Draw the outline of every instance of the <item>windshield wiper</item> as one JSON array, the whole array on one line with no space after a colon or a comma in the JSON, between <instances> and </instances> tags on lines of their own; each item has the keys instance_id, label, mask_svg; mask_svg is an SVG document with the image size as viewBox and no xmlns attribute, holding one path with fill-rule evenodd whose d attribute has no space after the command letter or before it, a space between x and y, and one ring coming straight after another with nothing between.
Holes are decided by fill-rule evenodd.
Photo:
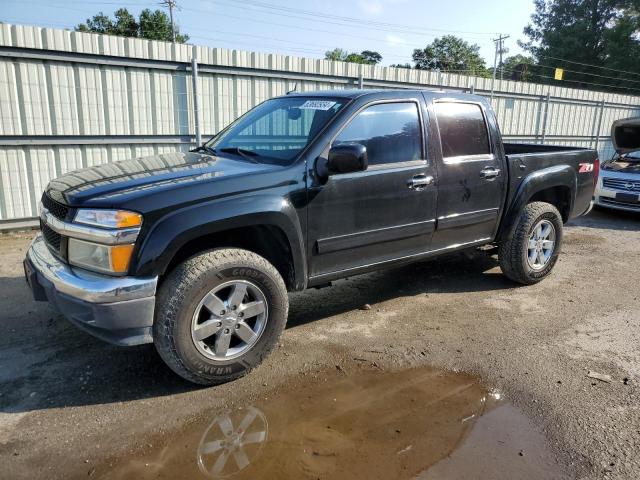
<instances>
[{"instance_id":1,"label":"windshield wiper","mask_svg":"<svg viewBox=\"0 0 640 480\"><path fill-rule=\"evenodd\" d=\"M254 157L260 156L255 152L250 150L244 149L237 147L226 147L218 149L220 152L229 153L235 154L243 157L249 160L254 163L260 163Z\"/></svg>"},{"instance_id":2,"label":"windshield wiper","mask_svg":"<svg viewBox=\"0 0 640 480\"><path fill-rule=\"evenodd\" d=\"M217 151L211 147L210 147L206 145L201 145L189 151L194 153L199 152L204 152L208 153L212 155L217 155Z\"/></svg>"}]
</instances>

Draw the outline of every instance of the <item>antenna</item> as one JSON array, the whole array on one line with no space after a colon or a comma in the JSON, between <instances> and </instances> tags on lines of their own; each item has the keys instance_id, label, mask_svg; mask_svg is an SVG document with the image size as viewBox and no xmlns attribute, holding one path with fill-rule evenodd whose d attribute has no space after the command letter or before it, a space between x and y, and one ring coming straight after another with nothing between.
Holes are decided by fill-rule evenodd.
<instances>
[{"instance_id":1,"label":"antenna","mask_svg":"<svg viewBox=\"0 0 640 480\"><path fill-rule=\"evenodd\" d=\"M286 95L290 95L289 94L297 91L298 83L296 82L293 89L289 91L286 92Z\"/></svg>"}]
</instances>

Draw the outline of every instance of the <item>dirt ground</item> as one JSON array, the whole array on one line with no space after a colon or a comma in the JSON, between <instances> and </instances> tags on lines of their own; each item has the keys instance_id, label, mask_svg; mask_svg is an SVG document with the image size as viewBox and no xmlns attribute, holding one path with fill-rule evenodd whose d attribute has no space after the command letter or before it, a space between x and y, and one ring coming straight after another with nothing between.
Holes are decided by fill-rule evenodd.
<instances>
[{"instance_id":1,"label":"dirt ground","mask_svg":"<svg viewBox=\"0 0 640 480\"><path fill-rule=\"evenodd\" d=\"M637 454L640 432L640 317L640 216L606 211L596 211L567 225L563 252L552 276L536 286L516 286L501 275L495 258L484 252L458 255L340 281L330 288L291 294L290 320L279 347L261 367L239 381L212 388L197 388L181 380L166 368L151 346L124 349L104 344L71 326L45 303L33 302L23 277L21 262L33 232L0 236L0 478L55 478L108 476L108 462L152 447L152 442L165 441L204 412L235 408L259 398L281 394L293 383L305 389L305 382L332 381L333 376L323 372L351 372L364 362L369 369L392 372L425 365L478 377L486 389L497 389L543 435L559 469L572 478L640 478L640 459ZM589 371L611 376L610 383L587 377Z\"/></svg>"}]
</instances>

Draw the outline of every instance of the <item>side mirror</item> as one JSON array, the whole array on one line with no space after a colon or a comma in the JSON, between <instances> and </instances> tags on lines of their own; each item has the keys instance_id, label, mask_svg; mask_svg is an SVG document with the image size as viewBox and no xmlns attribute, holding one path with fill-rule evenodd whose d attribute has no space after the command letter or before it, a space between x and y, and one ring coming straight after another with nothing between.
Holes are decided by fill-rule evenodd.
<instances>
[{"instance_id":1,"label":"side mirror","mask_svg":"<svg viewBox=\"0 0 640 480\"><path fill-rule=\"evenodd\" d=\"M343 144L335 145L330 149L326 166L328 175L343 173L348 173L367 170L368 164L368 158L366 148L364 145L356 143Z\"/></svg>"}]
</instances>

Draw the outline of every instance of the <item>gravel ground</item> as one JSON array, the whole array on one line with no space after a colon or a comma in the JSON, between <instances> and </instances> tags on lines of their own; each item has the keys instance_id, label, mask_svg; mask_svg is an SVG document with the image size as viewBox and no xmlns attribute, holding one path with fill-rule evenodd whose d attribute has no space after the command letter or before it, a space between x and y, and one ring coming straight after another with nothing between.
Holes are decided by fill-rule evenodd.
<instances>
[{"instance_id":1,"label":"gravel ground","mask_svg":"<svg viewBox=\"0 0 640 480\"><path fill-rule=\"evenodd\" d=\"M640 478L640 460L636 454L640 429L639 385L640 377L640 322L638 317L640 274L640 216L613 212L596 211L567 225L563 252L552 276L536 286L524 287L513 285L500 274L495 258L483 251L460 255L340 281L331 288L291 294L290 320L280 345L265 364L243 379L215 388L196 388L180 380L163 365L152 347L119 348L104 344L69 325L45 303L34 303L23 279L21 262L33 233L0 236L0 331L0 478L61 478L73 473L92 474L94 466L108 456L125 454L141 447L147 435L162 435L206 409L229 405L322 369L364 358L386 370L425 365L478 375L486 385L500 389L544 433L563 470L578 478ZM609 383L587 377L589 370L612 376Z\"/></svg>"}]
</instances>

